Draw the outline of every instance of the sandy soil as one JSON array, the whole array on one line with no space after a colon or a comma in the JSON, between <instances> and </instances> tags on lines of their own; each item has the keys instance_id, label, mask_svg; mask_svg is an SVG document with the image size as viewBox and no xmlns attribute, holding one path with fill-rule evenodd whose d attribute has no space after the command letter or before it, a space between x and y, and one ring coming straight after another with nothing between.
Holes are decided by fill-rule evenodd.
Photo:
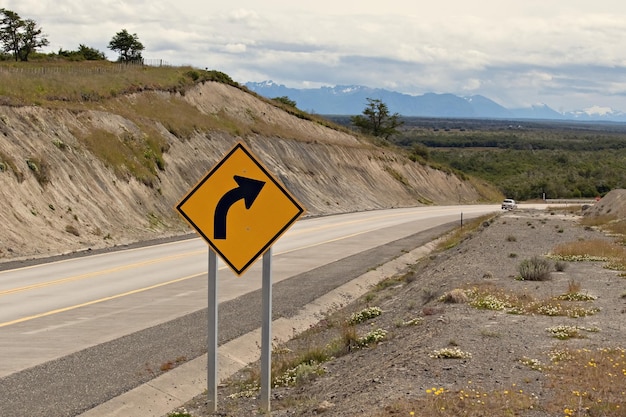
<instances>
[{"instance_id":1,"label":"sandy soil","mask_svg":"<svg viewBox=\"0 0 626 417\"><path fill-rule=\"evenodd\" d=\"M581 227L577 222L578 216L540 211L519 209L501 214L459 245L447 251L434 254L408 270L408 275L388 286L374 290L360 301L330 315L313 331L297 337L277 349L297 351L316 344L322 346L336 336L340 322L368 306L382 308L382 315L357 326L360 335L379 328L388 331L385 340L375 345L353 351L324 364L325 374L298 386L273 388L271 404L273 416L351 416L384 415L397 400L423 397L431 386L457 391L470 387L486 390L500 390L517 387L532 395L540 404L551 397L547 376L522 362L529 359L545 364L550 363L549 352L556 348L588 348L625 346L626 280L619 272L606 269L602 262L568 262L563 272L553 272L549 281L524 281L515 279L521 260L548 254L559 243L593 238L610 239L599 231ZM453 289L488 285L543 300L566 293L571 282L579 283L581 292L598 298L583 303L586 308L600 308L597 314L579 318L557 316L508 314L504 311L478 310L465 303L444 303L439 298ZM217 416L247 416L260 414L258 396L228 398L241 390L240 380L248 376L250 370L240 372L220 389ZM555 338L545 329L559 325L579 326L600 331L584 333L584 338L561 340ZM437 359L430 357L435 350L451 347L471 353L471 359ZM209 416L204 397L200 396L185 405L185 411L195 417ZM552 415L535 409L523 415L536 417ZM405 325L415 318L419 325ZM258 372L258 363L248 368ZM278 354L273 361L281 360Z\"/></svg>"}]
</instances>

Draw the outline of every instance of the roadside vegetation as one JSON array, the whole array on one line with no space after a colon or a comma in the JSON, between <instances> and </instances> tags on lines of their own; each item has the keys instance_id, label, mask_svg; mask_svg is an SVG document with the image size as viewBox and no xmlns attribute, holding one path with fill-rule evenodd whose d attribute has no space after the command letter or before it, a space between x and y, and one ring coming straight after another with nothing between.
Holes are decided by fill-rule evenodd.
<instances>
[{"instance_id":1,"label":"roadside vegetation","mask_svg":"<svg viewBox=\"0 0 626 417\"><path fill-rule=\"evenodd\" d=\"M547 378L552 397L542 402L532 393L525 392L515 383L507 390L485 391L472 386L470 380L463 389L453 390L436 387L426 389L424 396L416 400L399 401L374 416L400 415L417 416L447 416L522 415L526 410L544 410L552 415L573 416L623 416L626 396L626 350L622 347L602 347L595 349L557 348L549 352L550 362L546 364L531 358L522 358L519 363L544 374ZM595 297L588 294L581 288L580 282L571 281L561 295L537 299L524 292L505 291L491 284L453 290L440 297L440 302L465 303L476 309L505 311L511 314L562 316L575 319L595 314L600 310L592 305ZM626 251L622 245L612 240L581 240L556 246L549 257L557 262L552 266L548 259L537 256L520 262L520 279L548 280L551 270L565 269L559 262L596 261L608 262L605 267L616 270L624 270L626 265ZM572 325L560 325L545 329L551 336L560 340L586 338L586 334L600 332L600 328ZM594 225L606 229L613 219L594 219ZM456 355L437 356L441 358L463 358L462 351ZM624 238L623 234L614 237L618 242Z\"/></svg>"},{"instance_id":2,"label":"roadside vegetation","mask_svg":"<svg viewBox=\"0 0 626 417\"><path fill-rule=\"evenodd\" d=\"M453 289L439 296L424 289L423 301L429 303L418 316L407 318L407 311L386 311L377 306L393 298L393 291L405 291L405 286L417 279L412 267L407 273L384 280L354 304L330 313L314 326L290 342L290 349L277 345L273 351L273 374L274 388L285 386L303 387L326 374L325 363L366 348L375 348L376 344L394 337L394 330L404 327L423 325L425 316L441 314L446 304L465 304L472 309L500 311L513 315L527 315L529 320L539 316L562 317L565 322L545 328L545 337L556 339L545 360L525 356L519 358L519 366L528 368L544 379L550 393L541 397L525 389L525 381L514 381L504 388L491 390L479 387L470 380L460 382L456 388L438 386L426 387L420 396L396 400L382 408L369 410L365 415L377 417L390 416L465 416L476 417L490 415L513 416L536 412L557 416L597 416L620 417L624 415L626 378L626 348L612 346L584 349L560 341L583 339L604 330L597 327L588 327L577 323L581 318L599 313L600 309L593 305L597 298L587 293L581 282L570 280L559 293L543 297L532 296L525 290L506 290L491 281L492 275L481 283ZM568 262L591 261L608 262L606 267L615 268L615 261L625 255L623 246L614 242L620 235L602 240L581 240L556 246L550 253L519 260L519 275L511 279L535 281L537 285L550 280L552 272L565 270ZM494 219L487 217L469 223L442 238L437 251L442 252L456 247L464 240L490 225ZM232 398L252 398L259 394L259 374L254 365L246 368L243 379L229 381ZM450 340L450 345L430 352L427 357L434 361L472 360L472 352L462 349ZM274 403L276 408L306 407L307 397L292 398L282 397ZM382 317L396 314L403 317L394 319L395 327L384 328L377 320ZM500 337L496 334L484 333L483 337ZM516 237L508 236L507 241L516 243ZM604 227L607 223L597 222L595 227Z\"/></svg>"}]
</instances>

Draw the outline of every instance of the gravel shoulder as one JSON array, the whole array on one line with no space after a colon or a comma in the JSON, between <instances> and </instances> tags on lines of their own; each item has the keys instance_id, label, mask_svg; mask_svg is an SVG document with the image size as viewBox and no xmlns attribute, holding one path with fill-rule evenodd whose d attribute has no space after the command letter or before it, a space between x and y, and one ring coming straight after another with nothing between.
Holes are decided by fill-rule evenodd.
<instances>
[{"instance_id":1,"label":"gravel shoulder","mask_svg":"<svg viewBox=\"0 0 626 417\"><path fill-rule=\"evenodd\" d=\"M323 413L327 416L384 415L396 401L422 397L430 387L441 387L447 390L459 390L474 387L486 390L498 390L519 387L541 402L550 398L550 385L546 375L523 363L529 359L544 364L550 362L549 354L553 349L625 347L626 279L617 272L604 268L603 262L568 262L563 272L553 272L549 281L522 281L516 279L519 263L525 259L548 254L560 243L591 239L610 239L599 231L579 226L577 216L537 210L519 209L501 214L454 248L433 254L416 265L407 265L407 273L390 285L382 285L355 303L329 313L316 330L298 336L277 350L298 352L306 346L323 345L336 336L337 326L330 326L369 306L379 307L383 314L357 327L359 335L378 328L388 331L384 341L339 357L324 364L325 374L298 386L273 388L271 405L273 416L314 416ZM585 306L600 309L596 314L579 318L539 315L517 315L495 310L478 310L465 303L444 303L438 299L453 289L489 286L538 299L545 299L566 293L571 282L580 283L580 292L594 296ZM258 395L250 397L233 395L241 391L241 382L259 367L253 363L249 368L235 375L220 387L217 416L260 415ZM560 325L576 326L599 330L585 333L584 338L560 340L553 337L545 329ZM433 351L452 346L470 354L471 358L450 360L432 359ZM185 405L184 411L195 417L210 416L204 397L200 396ZM547 412L534 410L524 414L532 417L551 416ZM420 325L402 325L412 320L419 321Z\"/></svg>"}]
</instances>

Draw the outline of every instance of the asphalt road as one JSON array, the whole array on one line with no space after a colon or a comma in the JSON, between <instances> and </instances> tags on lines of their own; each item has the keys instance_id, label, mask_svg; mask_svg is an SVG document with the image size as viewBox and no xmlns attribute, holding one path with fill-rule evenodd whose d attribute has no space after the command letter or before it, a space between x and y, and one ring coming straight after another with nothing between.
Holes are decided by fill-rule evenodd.
<instances>
[{"instance_id":1,"label":"asphalt road","mask_svg":"<svg viewBox=\"0 0 626 417\"><path fill-rule=\"evenodd\" d=\"M150 380L161 373L164 363L190 360L206 353L207 305L206 263L207 253L206 244L197 238L113 253L101 254L0 272L0 416L74 416ZM500 208L495 206L459 206L430 208L389 210L309 219L299 222L274 245L274 264L273 317L289 317L297 313L300 307L370 269L431 240L459 222L461 213L467 218ZM236 278L224 265L220 268L218 285L220 345L259 327L261 314L260 265L255 265L241 278Z\"/></svg>"}]
</instances>

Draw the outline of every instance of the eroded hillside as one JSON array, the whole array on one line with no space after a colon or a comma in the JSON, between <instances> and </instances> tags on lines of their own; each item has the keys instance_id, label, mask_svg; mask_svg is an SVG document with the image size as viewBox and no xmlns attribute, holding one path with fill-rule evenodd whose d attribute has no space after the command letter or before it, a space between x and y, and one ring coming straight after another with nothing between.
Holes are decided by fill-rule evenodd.
<instances>
[{"instance_id":1,"label":"eroded hillside","mask_svg":"<svg viewBox=\"0 0 626 417\"><path fill-rule=\"evenodd\" d=\"M0 212L0 260L51 255L89 248L98 248L187 233L190 229L174 210L175 203L238 141L244 141L260 159L306 207L308 215L426 204L449 204L477 202L483 199L475 187L453 175L413 162L390 148L376 147L364 139L293 115L240 89L216 82L204 82L185 92L140 91L88 105L47 108L35 106L0 107L0 197L3 203Z\"/></svg>"}]
</instances>

